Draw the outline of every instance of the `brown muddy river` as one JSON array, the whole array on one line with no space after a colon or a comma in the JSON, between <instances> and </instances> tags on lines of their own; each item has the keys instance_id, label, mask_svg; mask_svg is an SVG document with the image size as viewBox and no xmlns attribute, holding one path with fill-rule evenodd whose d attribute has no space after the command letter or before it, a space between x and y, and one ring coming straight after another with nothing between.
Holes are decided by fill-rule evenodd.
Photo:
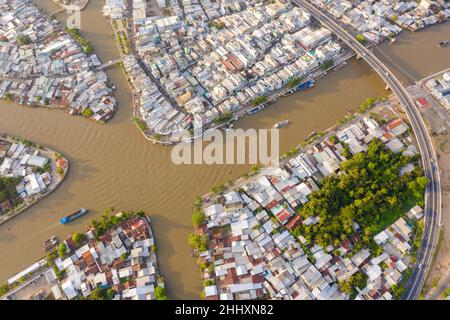
<instances>
[{"instance_id":1,"label":"brown muddy river","mask_svg":"<svg viewBox=\"0 0 450 320\"><path fill-rule=\"evenodd\" d=\"M70 116L62 111L30 108L0 101L0 131L37 142L61 152L71 161L71 168L68 177L55 192L17 217L0 226L0 253L2 260L0 271L0 280L4 280L42 256L42 242L53 234L63 238L75 231L83 230L92 219L99 216L107 208L143 210L150 215L157 240L160 269L166 279L169 297L176 299L198 299L201 288L200 275L187 244L187 236L192 230L190 218L194 198L209 191L212 187L237 177L248 170L248 166L214 165L187 165L177 166L171 163L170 148L152 145L141 134L131 121L131 92L119 69L109 69L108 74L117 88L116 95L119 102L119 110L107 125L100 125L81 118ZM383 82L368 67L363 61L351 61L346 67L320 80L312 90L280 99L263 112L245 118L236 123L239 128L268 128L278 121L289 119L291 124L280 132L282 153L304 139L310 132L326 129L349 112L354 111L367 96L379 96L385 94ZM404 34L396 46L382 46L384 54L390 58L393 65L408 70L406 80L410 77L416 79L450 66L449 49L435 49L435 43L444 35L450 35L450 23L413 34ZM101 13L103 0L92 1L82 14L82 34L93 43L98 54L103 62L117 58L118 54L108 25ZM66 226L59 225L59 217L85 206L91 210L88 215ZM38 5L50 12L58 8L49 0L34 0Z\"/></svg>"}]
</instances>

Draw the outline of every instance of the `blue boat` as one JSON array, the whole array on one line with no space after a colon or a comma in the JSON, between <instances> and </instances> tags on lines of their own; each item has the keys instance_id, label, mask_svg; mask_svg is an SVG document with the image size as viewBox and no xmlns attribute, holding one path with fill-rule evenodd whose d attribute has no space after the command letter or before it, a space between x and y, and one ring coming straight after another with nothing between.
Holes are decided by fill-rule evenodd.
<instances>
[{"instance_id":1,"label":"blue boat","mask_svg":"<svg viewBox=\"0 0 450 320\"><path fill-rule=\"evenodd\" d=\"M303 91L309 89L313 87L315 82L314 80L309 80L301 84L296 87L296 90L301 91Z\"/></svg>"},{"instance_id":2,"label":"blue boat","mask_svg":"<svg viewBox=\"0 0 450 320\"><path fill-rule=\"evenodd\" d=\"M265 106L263 105L265 104L261 105L258 107L256 107L248 112L248 113L246 114L251 115L255 114L264 109Z\"/></svg>"},{"instance_id":3,"label":"blue boat","mask_svg":"<svg viewBox=\"0 0 450 320\"><path fill-rule=\"evenodd\" d=\"M88 213L88 209L82 208L82 209L60 219L60 223L63 224L67 224L79 218L87 213Z\"/></svg>"}]
</instances>

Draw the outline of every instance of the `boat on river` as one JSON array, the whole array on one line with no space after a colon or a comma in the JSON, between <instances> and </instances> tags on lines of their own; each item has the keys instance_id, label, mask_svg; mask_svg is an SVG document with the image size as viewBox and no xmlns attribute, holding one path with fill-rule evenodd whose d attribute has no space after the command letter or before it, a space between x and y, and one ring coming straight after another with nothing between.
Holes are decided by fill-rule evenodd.
<instances>
[{"instance_id":1,"label":"boat on river","mask_svg":"<svg viewBox=\"0 0 450 320\"><path fill-rule=\"evenodd\" d=\"M59 241L57 237L56 236L52 236L52 237L44 242L43 246L43 250L46 251L50 250L52 248L57 245Z\"/></svg>"},{"instance_id":2,"label":"boat on river","mask_svg":"<svg viewBox=\"0 0 450 320\"><path fill-rule=\"evenodd\" d=\"M439 41L437 45L437 47L442 48L448 46L449 42L448 40L442 40L444 41Z\"/></svg>"},{"instance_id":3,"label":"boat on river","mask_svg":"<svg viewBox=\"0 0 450 320\"><path fill-rule=\"evenodd\" d=\"M87 213L88 213L88 209L83 208L71 214L60 219L60 223L63 224L67 224L79 218Z\"/></svg>"},{"instance_id":4,"label":"boat on river","mask_svg":"<svg viewBox=\"0 0 450 320\"><path fill-rule=\"evenodd\" d=\"M283 128L287 126L289 122L288 120L283 120L283 121L276 123L273 127L273 128L278 129L279 129Z\"/></svg>"}]
</instances>

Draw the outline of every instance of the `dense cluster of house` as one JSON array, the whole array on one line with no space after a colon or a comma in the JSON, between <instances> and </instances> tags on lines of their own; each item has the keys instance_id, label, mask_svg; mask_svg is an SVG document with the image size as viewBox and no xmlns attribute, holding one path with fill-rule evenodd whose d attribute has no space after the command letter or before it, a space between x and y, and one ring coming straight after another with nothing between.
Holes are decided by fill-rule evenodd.
<instances>
[{"instance_id":1,"label":"dense cluster of house","mask_svg":"<svg viewBox=\"0 0 450 320\"><path fill-rule=\"evenodd\" d=\"M234 114L249 106L258 98L267 96L283 88L291 79L305 77L313 73L322 64L337 57L342 51L341 46L332 39L331 31L311 24L310 14L286 1L279 0L267 3L252 0L234 1L184 0L180 5L178 1L158 1L157 6L165 12L157 15L144 0L133 0L132 17L134 39L139 57L143 60L157 85L151 85L149 76L145 79L141 68L138 73L139 80L148 83L150 88L144 92L137 90L140 95L140 116L154 133L165 135L191 124L195 127L209 124L221 115ZM107 0L104 9L105 16L113 20L126 18L128 9L124 0ZM132 58L127 58L127 69L139 69L138 63Z\"/></svg>"},{"instance_id":2,"label":"dense cluster of house","mask_svg":"<svg viewBox=\"0 0 450 320\"><path fill-rule=\"evenodd\" d=\"M100 70L101 63L95 54L86 54L82 46L69 36L56 20L51 20L43 13L29 0L0 0L0 98L13 99L21 104L33 106L62 106L72 114L80 114L101 122L107 121L112 115L117 105L107 78L106 74Z\"/></svg>"},{"instance_id":3,"label":"dense cluster of house","mask_svg":"<svg viewBox=\"0 0 450 320\"><path fill-rule=\"evenodd\" d=\"M30 146L17 142L11 142L7 140L0 139L0 177L5 178L15 178L19 181L16 186L17 196L25 200L29 200L48 191L49 187L54 181L54 177L52 176L51 161L48 156L35 147ZM0 214L5 213L13 207L17 199L11 198L0 203Z\"/></svg>"},{"instance_id":4,"label":"dense cluster of house","mask_svg":"<svg viewBox=\"0 0 450 320\"><path fill-rule=\"evenodd\" d=\"M64 241L69 251L63 260L59 257L54 260L57 269L66 275L58 281L54 270L50 269L46 274L48 280L55 283L52 289L55 299L75 299L79 297L87 297L97 288L114 290L115 295L113 299L118 300L155 300L155 290L157 286L164 287L164 282L159 273L155 250L155 242L151 228L150 220L146 217L133 217L110 229L96 241L92 228L86 234L88 242L80 247L70 238Z\"/></svg>"},{"instance_id":5,"label":"dense cluster of house","mask_svg":"<svg viewBox=\"0 0 450 320\"><path fill-rule=\"evenodd\" d=\"M354 249L360 240L358 234L361 227L354 221L355 236L344 240L338 245L330 245L324 248L316 244L310 244L301 234L297 236L292 232L301 224L308 226L319 222L320 217L309 217L303 221L295 210L309 201L308 196L318 188L317 183L325 177L339 173L340 163L346 159L342 154L346 144L353 155L366 150L371 139L380 139L390 150L411 156L415 155L416 151L407 132L408 125L399 118L389 121L381 126L372 118L360 117L336 131L333 139L326 137L288 159L282 167L262 169L257 175L219 196L203 198L203 209L207 222L198 232L207 236L209 244L207 250L199 253L198 263L202 266L202 278L205 284L204 295L206 299L258 299L262 298L281 299L347 299L351 296L340 290L339 283L348 280L358 272L368 279L366 285L358 289L355 299L393 299L390 289L399 283L410 262L412 228L411 221L422 218L421 208L415 206L408 215L408 223L403 217L373 238L383 249L382 255L375 256L366 248ZM402 174L413 169L414 165L410 164L402 170Z\"/></svg>"},{"instance_id":6,"label":"dense cluster of house","mask_svg":"<svg viewBox=\"0 0 450 320\"><path fill-rule=\"evenodd\" d=\"M450 112L450 72L447 72L442 75L436 78L430 80L426 83L426 87L430 90L431 94L437 99L447 112Z\"/></svg>"},{"instance_id":7,"label":"dense cluster of house","mask_svg":"<svg viewBox=\"0 0 450 320\"><path fill-rule=\"evenodd\" d=\"M415 31L425 28L427 26L442 22L450 17L450 6L448 1L440 0L435 1L427 0L416 1L360 0L353 1L345 0L311 0L310 2L323 9L346 24L352 27L365 37L364 38L374 43L378 43L387 37L391 37L399 33L404 29Z\"/></svg>"}]
</instances>

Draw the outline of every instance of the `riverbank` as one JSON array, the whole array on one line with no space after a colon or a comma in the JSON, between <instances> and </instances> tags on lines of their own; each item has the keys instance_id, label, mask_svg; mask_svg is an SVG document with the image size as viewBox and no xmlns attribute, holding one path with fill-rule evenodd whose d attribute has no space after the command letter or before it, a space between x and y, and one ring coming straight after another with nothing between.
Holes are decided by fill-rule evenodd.
<instances>
[{"instance_id":1,"label":"riverbank","mask_svg":"<svg viewBox=\"0 0 450 320\"><path fill-rule=\"evenodd\" d=\"M389 157L389 173L400 180L422 181L423 177L417 169L418 161L414 159L417 153L405 122L395 116L389 104L384 102L368 112L378 120L362 115L336 128L332 134L318 139L297 153L290 155L280 167L255 169L250 175L228 185L215 188L213 192L196 200L193 222L197 229L189 238L189 242L195 251L204 283L203 297L209 300L273 298L296 299L392 299L401 297L404 285L410 274L421 238L422 210L415 202L423 204L423 182L416 195L409 194L409 181L397 182L403 185L394 196L399 203L388 202L377 197L377 209L356 209L358 201L365 201L365 206L372 207L369 198L357 196L354 205L346 204L341 214L339 209L331 219L326 208L337 204L325 194L347 194L349 190L341 190L343 181L331 183L339 178L344 170L350 180L359 179L361 191L367 183L371 193L378 193L372 182L361 182L361 174L384 175L384 169L376 169L374 163L381 165L375 158L381 153L385 157ZM391 184L390 178L383 177L386 184ZM346 217L353 212L354 217L349 221ZM341 201L349 201L341 197L338 204L343 207ZM377 188L385 188L380 186L381 180L377 180ZM402 153L405 158L394 155ZM360 171L356 176L354 170Z\"/></svg>"},{"instance_id":2,"label":"riverbank","mask_svg":"<svg viewBox=\"0 0 450 320\"><path fill-rule=\"evenodd\" d=\"M1 169L5 172L5 176L10 175L10 165L5 163L11 160L23 162L25 160L29 162L31 157L41 164L34 165L32 170L40 170L45 171L43 175L37 176L28 175L22 179L29 179L27 183L32 183L37 178L36 182L40 185L37 190L29 188L25 185L21 187L25 180L23 180L15 187L18 194L14 195L14 198L6 199L2 205L0 219L0 225L10 220L31 207L57 189L67 175L69 170L69 161L57 152L42 146L37 146L31 142L25 142L29 145L27 147L33 149L33 155L22 155L13 150L14 154L9 149L2 149L10 145L12 149L15 145L19 148L24 148L23 140L0 133L0 145L4 154L0 159L0 164L3 168ZM24 170L22 166L13 170ZM48 172L43 168L48 168Z\"/></svg>"},{"instance_id":3,"label":"riverbank","mask_svg":"<svg viewBox=\"0 0 450 320\"><path fill-rule=\"evenodd\" d=\"M51 252L45 257L7 280L1 287L2 299L19 300L31 299L37 296L38 300L44 299L61 300L83 299L92 300L120 300L124 299L139 300L166 300L164 280L160 273L156 257L157 251L156 242L152 231L150 219L142 212L135 213L130 211L116 213L112 210L107 210L100 221L93 220L91 226L83 233L75 233L59 244L58 249ZM46 280L38 282L39 290L35 289L37 280L44 275ZM85 278L90 276L100 280L94 283ZM45 296L41 292L46 292Z\"/></svg>"},{"instance_id":4,"label":"riverbank","mask_svg":"<svg viewBox=\"0 0 450 320\"><path fill-rule=\"evenodd\" d=\"M92 44L83 38L76 29L68 29L53 19L49 18L43 10L39 10L30 0L20 0L14 7L8 4L4 5L0 18L3 22L2 39L0 50L5 66L0 73L0 98L27 106L57 108L63 109L72 115L81 115L87 118L103 123L109 120L115 112L117 105L108 77L101 69L101 62L93 50ZM15 20L13 24L6 23L10 16ZM21 21L32 21L31 25L24 25ZM17 31L26 34L15 37Z\"/></svg>"},{"instance_id":5,"label":"riverbank","mask_svg":"<svg viewBox=\"0 0 450 320\"><path fill-rule=\"evenodd\" d=\"M55 4L64 9L67 11L80 11L84 10L87 6L89 4L90 0L71 0L67 1L71 4L66 4L61 2L61 0L52 0Z\"/></svg>"},{"instance_id":6,"label":"riverbank","mask_svg":"<svg viewBox=\"0 0 450 320\"><path fill-rule=\"evenodd\" d=\"M310 22L306 13L289 5L276 4L281 6L276 14L267 18L270 22L284 16L295 17L301 20L302 27L288 28L280 30L281 34L264 48L254 48L260 55L259 60L252 61L250 66L241 70L255 75L246 80L232 70L228 70L231 78L241 77L239 85L221 97L213 97L217 93L205 91L200 95L194 92L205 85L203 77L198 72L199 66L205 62L195 44L186 43L184 59L189 59L189 63L181 67L179 61L173 72L178 72L177 84L171 83L162 65L158 65L158 54L151 59L142 45L143 38L150 36L144 30L140 30L140 24L135 25L129 12L117 12L117 7L113 19L106 6L103 12L110 22L120 55L124 58L122 41L119 48L117 33L127 34L131 42L132 56L125 59L124 65L133 88L134 106L134 122L150 142L164 144L174 144L185 138L189 128L201 126L203 130L210 128L221 128L256 110L260 110L288 92L293 93L307 83L319 78L332 68L340 65L353 56L351 52L342 49L338 43L331 39L330 33L325 32L317 25ZM309 45L313 50L301 49L294 55L282 41L293 42L293 38L299 31L308 34L314 33L319 38ZM289 57L289 61L276 62L275 49L285 52ZM207 57L212 56L220 43L216 43L210 48L212 52L205 52ZM244 15L253 10L261 10L252 7L235 14ZM187 78L198 83L197 89L188 85ZM234 51L230 49L230 54L236 63L240 63ZM171 114L171 119L159 119L162 113ZM167 32L158 27L159 35L165 37ZM197 58L189 58L188 51L192 51ZM219 77L219 73L208 69L204 72L211 72ZM168 18L158 17L157 24ZM229 17L225 15L219 19L226 21ZM209 33L203 34L197 34L201 39ZM261 20L258 29L265 24ZM266 64L267 58L270 62L270 68ZM267 70L256 70L257 66ZM164 124L165 128L156 128L160 125ZM221 63L213 63L219 68ZM176 56L172 51L170 56ZM223 84L217 84L221 89ZM153 58L155 64L150 63ZM182 87L188 88L186 92ZM163 113L160 109L168 111ZM264 63L261 57L265 57ZM146 86L141 85L145 81ZM230 61L227 66L231 67ZM263 101L262 105L258 101Z\"/></svg>"}]
</instances>

